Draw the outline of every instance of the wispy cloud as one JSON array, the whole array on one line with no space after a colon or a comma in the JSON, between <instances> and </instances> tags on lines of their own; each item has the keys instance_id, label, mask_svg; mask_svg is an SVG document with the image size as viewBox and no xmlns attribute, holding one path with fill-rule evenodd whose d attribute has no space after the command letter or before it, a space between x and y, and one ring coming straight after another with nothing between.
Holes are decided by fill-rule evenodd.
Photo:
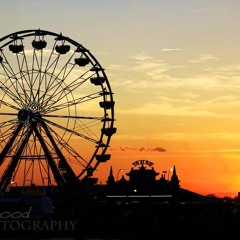
<instances>
[{"instance_id":1,"label":"wispy cloud","mask_svg":"<svg viewBox=\"0 0 240 240\"><path fill-rule=\"evenodd\" d=\"M165 48L161 49L162 52L166 52L175 51L180 51L183 49L179 48Z\"/></svg>"},{"instance_id":2,"label":"wispy cloud","mask_svg":"<svg viewBox=\"0 0 240 240\"><path fill-rule=\"evenodd\" d=\"M142 52L128 57L132 58L135 62L133 67L131 67L131 70L140 71L146 71L144 72L155 71L160 72L162 73L168 71L168 70L173 67L171 66L164 60L155 58L151 56L146 54L147 53Z\"/></svg>"},{"instance_id":3,"label":"wispy cloud","mask_svg":"<svg viewBox=\"0 0 240 240\"><path fill-rule=\"evenodd\" d=\"M171 64L166 60L152 56L143 51L129 56L130 64L125 66L116 64L112 66L111 73L117 81L112 81L112 87L118 91L118 96L123 97L130 93L132 101L126 105L121 106L121 101L117 112L127 114L154 115L177 116L212 117L237 116L237 109L240 103L240 96L237 94L240 90L240 76L239 74L240 68L239 64L212 66L209 64L206 66L199 64L197 71L192 72L192 64L185 62L186 65L181 65ZM218 58L210 54L203 54L192 62L217 61ZM225 110L225 115L223 116L222 111L223 107ZM178 74L179 71L184 74Z\"/></svg>"},{"instance_id":4,"label":"wispy cloud","mask_svg":"<svg viewBox=\"0 0 240 240\"><path fill-rule=\"evenodd\" d=\"M132 151L147 152L166 152L166 149L165 149L161 147L152 147L154 148L144 147L135 148L131 147L124 147L118 146L114 148L112 147L109 149L112 151Z\"/></svg>"},{"instance_id":5,"label":"wispy cloud","mask_svg":"<svg viewBox=\"0 0 240 240\"><path fill-rule=\"evenodd\" d=\"M159 104L155 103L147 103L138 107L136 107L132 109L121 111L121 113L147 115L157 115L178 116L186 116L211 117L219 117L219 115L209 110L199 109L195 109L190 106L175 106L171 104L166 102L164 103L160 102Z\"/></svg>"},{"instance_id":6,"label":"wispy cloud","mask_svg":"<svg viewBox=\"0 0 240 240\"><path fill-rule=\"evenodd\" d=\"M202 54L196 59L192 59L188 60L188 62L195 63L200 63L208 61L213 61L211 60L216 61L219 59L217 57L210 54Z\"/></svg>"}]
</instances>

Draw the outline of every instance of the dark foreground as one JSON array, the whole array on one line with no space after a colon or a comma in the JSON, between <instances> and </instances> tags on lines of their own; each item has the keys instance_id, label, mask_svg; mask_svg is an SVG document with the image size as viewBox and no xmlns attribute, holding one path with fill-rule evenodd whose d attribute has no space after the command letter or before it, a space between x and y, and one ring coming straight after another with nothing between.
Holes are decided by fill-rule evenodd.
<instances>
[{"instance_id":1,"label":"dark foreground","mask_svg":"<svg viewBox=\"0 0 240 240\"><path fill-rule=\"evenodd\" d=\"M59 239L63 238L84 239L161 239L164 237L184 237L188 239L203 237L207 238L211 236L215 237L234 236L240 231L240 207L236 204L230 204L214 202L215 203L151 203L147 202L129 203L121 203L97 202L99 203L88 204L72 209L66 214L59 208L54 215L46 218L39 219L37 218L33 219L28 216L26 212L21 215L16 214L9 217L1 215L0 229L1 239L21 238L25 239L50 238Z\"/></svg>"}]
</instances>

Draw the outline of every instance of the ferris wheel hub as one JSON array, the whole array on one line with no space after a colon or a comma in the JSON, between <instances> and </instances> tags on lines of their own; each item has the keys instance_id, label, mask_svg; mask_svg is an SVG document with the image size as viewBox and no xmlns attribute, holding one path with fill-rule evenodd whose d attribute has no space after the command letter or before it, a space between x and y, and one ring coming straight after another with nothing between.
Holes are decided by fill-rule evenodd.
<instances>
[{"instance_id":1,"label":"ferris wheel hub","mask_svg":"<svg viewBox=\"0 0 240 240\"><path fill-rule=\"evenodd\" d=\"M31 114L29 113L31 112L26 109L21 109L18 113L18 118L19 122L23 123L28 122L29 119Z\"/></svg>"}]
</instances>

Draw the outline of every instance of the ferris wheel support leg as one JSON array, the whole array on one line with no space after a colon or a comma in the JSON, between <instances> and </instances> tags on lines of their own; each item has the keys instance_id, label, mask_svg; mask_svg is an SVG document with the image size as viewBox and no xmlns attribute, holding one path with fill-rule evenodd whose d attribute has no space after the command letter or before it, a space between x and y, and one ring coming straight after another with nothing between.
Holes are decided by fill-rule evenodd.
<instances>
[{"instance_id":1,"label":"ferris wheel support leg","mask_svg":"<svg viewBox=\"0 0 240 240\"><path fill-rule=\"evenodd\" d=\"M2 193L5 192L10 183L13 174L15 169L16 169L17 164L28 141L32 133L32 130L29 130L27 134L19 148L15 155L13 157L11 162L5 172L2 178L1 177L0 186L0 190Z\"/></svg>"},{"instance_id":2,"label":"ferris wheel support leg","mask_svg":"<svg viewBox=\"0 0 240 240\"><path fill-rule=\"evenodd\" d=\"M62 165L66 171L68 176L68 179L64 179L67 181L71 181L69 182L70 186L74 187L75 191L76 190L78 190L79 184L79 182L75 174L72 169L69 165L64 156L58 147L52 136L49 131L49 130L44 122L42 122L42 125L47 135L53 146L56 151L57 154L60 159ZM76 188L77 186L77 189Z\"/></svg>"},{"instance_id":3,"label":"ferris wheel support leg","mask_svg":"<svg viewBox=\"0 0 240 240\"><path fill-rule=\"evenodd\" d=\"M23 125L24 124L20 123L15 131L12 136L12 137L5 146L0 154L0 165L2 164L5 157L13 143L21 129Z\"/></svg>"},{"instance_id":4,"label":"ferris wheel support leg","mask_svg":"<svg viewBox=\"0 0 240 240\"><path fill-rule=\"evenodd\" d=\"M44 141L35 124L33 123L32 122L32 127L42 147L49 164L50 167L53 173L55 179L59 187L63 187L65 184L65 182L63 178L59 172L55 163L47 147L45 142Z\"/></svg>"}]
</instances>

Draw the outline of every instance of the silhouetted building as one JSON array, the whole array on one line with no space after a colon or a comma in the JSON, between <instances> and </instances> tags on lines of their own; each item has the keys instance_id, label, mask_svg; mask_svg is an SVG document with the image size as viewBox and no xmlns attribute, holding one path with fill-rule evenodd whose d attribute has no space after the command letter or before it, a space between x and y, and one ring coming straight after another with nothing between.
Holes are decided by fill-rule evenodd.
<instances>
[{"instance_id":1,"label":"silhouetted building","mask_svg":"<svg viewBox=\"0 0 240 240\"><path fill-rule=\"evenodd\" d=\"M133 166L130 171L125 175L129 177L129 181L123 176L119 181L115 181L113 175L113 171L112 167L111 167L107 182L107 192L108 196L121 198L128 197L128 198L135 197L133 198L142 197L142 198L153 197L171 198L177 194L180 188L179 180L176 171L176 167L174 166L171 178L170 180L165 178L165 174L162 174L160 178L158 179L159 173L155 171L154 166L153 168L153 163L147 160L138 160L133 162ZM169 172L168 175L169 178Z\"/></svg>"},{"instance_id":2,"label":"silhouetted building","mask_svg":"<svg viewBox=\"0 0 240 240\"><path fill-rule=\"evenodd\" d=\"M111 166L109 177L108 175L107 184L108 186L112 186L113 185L114 187L115 183L116 183L113 175L113 170Z\"/></svg>"},{"instance_id":3,"label":"silhouetted building","mask_svg":"<svg viewBox=\"0 0 240 240\"><path fill-rule=\"evenodd\" d=\"M153 188L155 187L156 181L156 176L158 176L160 174L156 172L153 167L151 169L147 169L145 165L151 166L152 164L151 162L144 160L140 160L133 163L137 166L139 165L141 166L137 169L132 168L130 172L125 175L129 176L129 183L131 187L135 193L144 194L152 194Z\"/></svg>"},{"instance_id":4,"label":"silhouetted building","mask_svg":"<svg viewBox=\"0 0 240 240\"><path fill-rule=\"evenodd\" d=\"M173 168L167 171L163 171L159 178L159 173L155 171L153 165L155 164L147 160L138 160L133 162L133 166L130 171L125 174L128 178L127 180L123 175L120 180L115 181L113 174L113 168L111 167L107 182L104 189L102 188L102 195L106 196L108 200L112 200L116 202L132 202L130 203L145 202L149 203L153 202L156 203L173 202L177 203L184 202L193 202L191 203L200 202L202 203L211 202L219 201L218 200L184 189L180 187L180 181L177 174L176 166L174 164Z\"/></svg>"}]
</instances>

